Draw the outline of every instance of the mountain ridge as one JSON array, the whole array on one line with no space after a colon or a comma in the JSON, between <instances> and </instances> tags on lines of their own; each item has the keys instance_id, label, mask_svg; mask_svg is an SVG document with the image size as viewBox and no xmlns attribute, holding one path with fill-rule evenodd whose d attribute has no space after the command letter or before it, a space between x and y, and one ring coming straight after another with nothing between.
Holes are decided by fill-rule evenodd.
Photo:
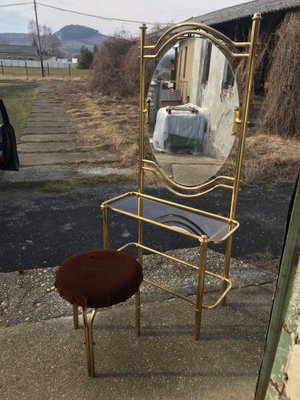
<instances>
[{"instance_id":1,"label":"mountain ridge","mask_svg":"<svg viewBox=\"0 0 300 400\"><path fill-rule=\"evenodd\" d=\"M69 25L64 25L61 29L54 33L60 40L59 52L61 57L71 57L78 53L83 45L91 50L96 46L100 47L105 40L106 40L110 37L101 33L97 30L83 25L75 25L71 24ZM32 45L32 40L30 33L7 33L3 32L5 33L0 33L0 44L23 45Z\"/></svg>"}]
</instances>

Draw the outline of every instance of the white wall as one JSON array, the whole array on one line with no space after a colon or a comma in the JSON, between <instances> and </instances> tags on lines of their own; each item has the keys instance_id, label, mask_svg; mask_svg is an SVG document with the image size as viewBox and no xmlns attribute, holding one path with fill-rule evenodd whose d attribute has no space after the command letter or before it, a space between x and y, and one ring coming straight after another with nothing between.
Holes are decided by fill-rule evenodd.
<instances>
[{"instance_id":1,"label":"white wall","mask_svg":"<svg viewBox=\"0 0 300 400\"><path fill-rule=\"evenodd\" d=\"M201 81L203 69L203 62L205 57L206 45L204 40L195 39L195 46L193 72L193 83L190 101L198 106L209 110L209 120L210 126L209 133L205 136L205 140L203 146L203 151L204 155L225 159L231 150L234 138L231 134L234 117L234 107L239 105L237 86L235 81L234 86L228 90L222 89L222 84L226 59L224 55L216 46L212 45L210 66L208 82L204 84Z\"/></svg>"},{"instance_id":2,"label":"white wall","mask_svg":"<svg viewBox=\"0 0 300 400\"><path fill-rule=\"evenodd\" d=\"M41 62L40 61L30 60L14 60L0 59L0 64L1 62L4 67L24 67L25 69L25 63L27 63L27 67L29 68L33 67L34 68L40 68L41 64ZM71 68L76 68L77 64L66 62L68 61L58 61L50 59L50 60L45 59L44 61L43 59L43 64L46 69L48 63L49 67L50 68L67 68L71 65Z\"/></svg>"},{"instance_id":3,"label":"white wall","mask_svg":"<svg viewBox=\"0 0 300 400\"><path fill-rule=\"evenodd\" d=\"M234 118L234 107L239 105L238 93L236 84L236 80L230 91L226 91L222 89L222 83L225 63L226 59L222 52L217 47L212 46L210 69L208 81L203 91L202 98L202 103L201 107L207 107L210 111L210 118L211 128L214 144L214 148L218 155L225 158L228 154L233 144L234 138L231 134Z\"/></svg>"}]
</instances>

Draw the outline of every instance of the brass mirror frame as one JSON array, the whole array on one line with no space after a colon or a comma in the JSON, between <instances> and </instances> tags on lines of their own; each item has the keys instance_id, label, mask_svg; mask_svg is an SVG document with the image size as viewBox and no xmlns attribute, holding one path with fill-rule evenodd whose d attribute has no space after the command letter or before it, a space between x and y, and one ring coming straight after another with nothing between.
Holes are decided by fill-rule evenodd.
<instances>
[{"instance_id":1,"label":"brass mirror frame","mask_svg":"<svg viewBox=\"0 0 300 400\"><path fill-rule=\"evenodd\" d=\"M232 285L229 279L229 273L233 234L240 224L235 220L242 165L244 156L245 140L249 110L260 22L261 18L260 14L255 14L252 19L252 24L249 42L235 42L215 29L200 23L186 22L172 26L152 45L146 45L146 25L140 26L140 85L139 108L139 154L138 177L138 191L126 193L105 202L101 205L103 216L103 248L109 248L109 231L108 210L113 211L134 218L138 221L138 241L128 243L117 250L122 250L131 245L137 247L139 263L142 263L143 251L149 251L177 262L186 267L194 269L198 272L196 301L186 297L148 279L144 279L145 282L185 300L195 306L195 339L199 341L202 312L202 308L212 309L220 304L225 305L226 297ZM233 133L237 136L238 142L234 176L218 176L202 184L195 186L186 186L175 182L166 176L154 161L145 158L145 125L148 111L145 94L146 78L145 69L147 60L156 59L179 38L183 38L189 36L196 36L208 39L220 49L231 63L235 59L246 59L245 87L241 107L235 109ZM232 191L229 216L225 217L157 198L144 194L145 173L153 173L164 187L174 194L184 198L198 197L221 187ZM146 246L143 241L143 222L149 223L155 226L185 235L197 240L199 245L199 260L196 266ZM174 210L183 211L194 217L198 216L209 219L220 224L227 224L227 230L218 238L204 234L195 233L191 230L182 232L178 227L162 223L159 219L148 219L143 212L143 202L161 204ZM218 243L226 241L226 248L223 275L218 275L206 270L206 261L207 247L209 243ZM212 276L222 282L221 293L216 302L210 305L203 304L204 282L205 274ZM140 335L140 292L136 296L136 318L137 334ZM130 211L121 205L123 200L136 202L137 211Z\"/></svg>"},{"instance_id":2,"label":"brass mirror frame","mask_svg":"<svg viewBox=\"0 0 300 400\"><path fill-rule=\"evenodd\" d=\"M241 175L241 170L244 156L245 140L253 80L256 53L261 15L258 13L252 17L252 25L250 37L250 41L246 42L235 42L220 32L215 29L200 23L185 23L177 24L169 28L157 41L154 45L145 45L146 25L140 27L140 99L139 108L140 112L139 161L139 174L138 189L139 193L143 193L144 189L144 172L150 171L160 178L163 185L172 192L182 197L196 197L207 193L219 187L232 189L231 205L230 209L229 218L234 220L236 216L236 211ZM222 50L229 60L238 59L247 59L246 72L246 79L241 108L235 110L235 119L234 130L238 139L238 147L236 160L234 177L224 176L219 176L201 185L195 186L187 186L178 184L170 179L167 179L165 175L157 165L152 161L144 158L145 130L145 118L147 113L147 109L145 99L145 63L147 59L155 59L177 39L187 35L198 36L208 39L219 48ZM225 277L227 278L229 274L229 262L231 257L232 239L231 235L227 242L225 268ZM178 189L182 189L186 191L196 191L204 189L201 193L187 194L179 193L164 183L165 179L170 184ZM232 182L232 186L218 181L227 181ZM170 37L161 45L162 42L172 33L174 34ZM238 49L245 49L246 51L238 51ZM150 49L155 54L149 54ZM142 231L139 236L142 238Z\"/></svg>"},{"instance_id":3,"label":"brass mirror frame","mask_svg":"<svg viewBox=\"0 0 300 400\"><path fill-rule=\"evenodd\" d=\"M252 28L249 42L235 42L217 30L201 23L192 23L187 22L174 25L167 30L157 41L154 45L145 45L147 27L144 23L140 28L140 87L139 110L139 150L138 191L143 194L144 188L144 172L152 172L161 179L161 183L170 191L182 197L196 197L200 194L186 194L180 193L163 183L163 180L178 189L190 192L207 189L199 195L207 193L217 187L222 187L231 188L231 186L220 184L209 189L212 184L220 180L226 180L233 183L233 190L230 214L230 218L235 218L238 193L241 175L241 171L244 155L245 140L253 79L256 49L258 38L260 22L261 18L260 14L255 14L252 19ZM241 107L235 109L235 113L233 133L238 137L238 146L235 172L234 177L223 176L219 176L203 184L195 186L188 186L177 183L166 177L157 164L151 160L145 159L145 123L147 119L148 109L146 102L145 84L145 72L146 60L155 59L159 57L165 49L169 49L172 44L179 38L184 38L184 36L196 36L208 39L220 49L226 56L232 67L232 60L237 59L247 59L245 88ZM246 51L239 51L239 49L246 49Z\"/></svg>"},{"instance_id":4,"label":"brass mirror frame","mask_svg":"<svg viewBox=\"0 0 300 400\"><path fill-rule=\"evenodd\" d=\"M190 36L181 38L181 34L177 34L175 37L179 36L178 40L169 47L169 42L164 44L164 50L167 49L158 61L149 86L146 103L147 107L145 134L148 137L155 163L147 160L143 171L150 171L154 173L161 184L173 193L177 194L172 187L175 183L179 184L178 188L191 192L200 188L202 183L210 180L213 176L217 176L219 171L227 160L236 138L236 123L233 121L238 118L238 112L240 104L240 94L233 66L231 53L229 56L226 46L226 56L223 50L213 44L214 57L218 57L217 63L209 62L208 76L203 84L203 71L206 55L204 55L204 60L197 60L196 64L199 69L196 81L199 79L201 83L194 84L193 77L191 77L191 71L187 72L189 63L193 65L192 70L194 67L194 57L198 55L202 55L203 47L213 43L203 37ZM163 135L168 133L160 125L164 126L170 116L166 117L166 111L170 114L177 110L186 111L181 115L192 112L198 121L203 118L207 121L201 125L201 130L204 130L201 144L193 144L194 148L192 150L191 144L185 146L182 142L179 148L179 163L182 164L181 155L188 156L189 161L185 161L183 165L197 164L201 170L201 157L213 157L218 166L205 175L201 172L200 176L193 172L192 177L193 182L188 183L188 179L183 180L176 179L175 172L166 168L166 164L170 167L169 163L161 153L170 153L172 158L172 164L177 162L174 159L178 154L176 150L176 145L172 148L170 139L169 146L163 141L167 138L162 138ZM181 92L181 104L177 97L174 105L168 102L162 92L162 83L168 81L167 77L162 78L155 75L159 73L159 67L165 56L170 56L169 51L174 49L178 44L178 50L174 51L174 60L176 65L174 69L176 75L171 82L176 85L175 92ZM223 90L225 67L227 72L229 67L233 77L232 90L229 97L234 96L227 108L220 110L219 116L216 112L218 109L216 102L220 102L221 107L225 96ZM208 82L213 82L215 77L211 78L216 71L223 73L220 95L217 91L207 87ZM213 144L209 144L214 148L208 150L204 148L204 136L208 135L208 141L217 142L221 131L221 135L225 135L227 143L222 144L218 143L218 151ZM195 96L197 89L208 94L209 102L205 101L205 95L201 100L201 107L197 99L189 100ZM180 48L186 41L185 46L192 46L192 56L187 57L187 47L185 47L185 56L179 56ZM172 129L169 133L185 136L184 132L180 133L173 120ZM226 117L228 125L225 129L221 120L225 115L230 114ZM206 113L204 118L203 109L214 115L212 121ZM197 46L196 41L201 42L201 50L196 51L193 46ZM220 55L224 61L224 67L219 69ZM214 107L210 106L212 92L214 97L213 103ZM163 94L163 105L159 103ZM196 140L196 136L192 136L189 140ZM202 78L198 77L201 70ZM199 196L196 193L190 197ZM192 104L181 105L187 102ZM178 60L176 56L177 51L178 51ZM160 48L158 54L162 53ZM154 104L154 109L150 105ZM180 67L182 64L183 72ZM216 127L212 128L215 123ZM221 79L218 75L217 79Z\"/></svg>"}]
</instances>

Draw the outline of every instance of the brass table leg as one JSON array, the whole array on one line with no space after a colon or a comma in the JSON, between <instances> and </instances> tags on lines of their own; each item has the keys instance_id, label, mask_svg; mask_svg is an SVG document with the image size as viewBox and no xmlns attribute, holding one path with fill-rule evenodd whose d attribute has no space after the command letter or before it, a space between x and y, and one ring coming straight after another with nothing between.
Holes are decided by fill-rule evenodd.
<instances>
[{"instance_id":1,"label":"brass table leg","mask_svg":"<svg viewBox=\"0 0 300 400\"><path fill-rule=\"evenodd\" d=\"M206 262L207 242L204 236L204 240L200 245L200 254L199 265L198 276L197 295L196 300L195 323L195 340L199 340L200 338L200 332L202 312L203 298L204 288L205 270Z\"/></svg>"},{"instance_id":2,"label":"brass table leg","mask_svg":"<svg viewBox=\"0 0 300 400\"><path fill-rule=\"evenodd\" d=\"M224 265L224 269L223 276L228 279L229 275L230 265L231 256L232 246L232 242L233 238L231 235L227 240L226 245L225 258ZM223 294L225 291L227 287L226 283L224 280L222 284L221 294ZM226 296L222 299L221 305L224 306L226 305Z\"/></svg>"}]
</instances>

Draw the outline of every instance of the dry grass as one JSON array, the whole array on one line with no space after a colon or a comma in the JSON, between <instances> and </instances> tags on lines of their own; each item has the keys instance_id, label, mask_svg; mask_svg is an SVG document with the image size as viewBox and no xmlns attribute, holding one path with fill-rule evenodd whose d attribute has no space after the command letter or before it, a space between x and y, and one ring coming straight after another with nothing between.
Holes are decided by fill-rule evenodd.
<instances>
[{"instance_id":1,"label":"dry grass","mask_svg":"<svg viewBox=\"0 0 300 400\"><path fill-rule=\"evenodd\" d=\"M268 135L255 132L246 138L245 156L242 171L242 182L248 184L267 184L290 183L294 183L298 173L300 165L300 142L296 139L285 139L278 135ZM234 148L228 160L220 172L222 174L227 174L232 175L234 172L234 165L236 150Z\"/></svg>"},{"instance_id":2,"label":"dry grass","mask_svg":"<svg viewBox=\"0 0 300 400\"><path fill-rule=\"evenodd\" d=\"M56 94L64 99L64 105L74 124L81 133L82 139L82 148L99 149L111 154L119 154L118 161L115 166L132 168L133 175L135 173L138 161L138 114L137 99L100 95L88 91L87 86L83 81L75 85L70 82L65 82ZM246 141L245 159L242 176L242 182L249 184L261 184L294 183L300 163L300 142L295 139L285 139L278 135L257 134L253 128ZM226 164L221 173L233 174L233 154ZM146 146L147 157L150 151Z\"/></svg>"},{"instance_id":3,"label":"dry grass","mask_svg":"<svg viewBox=\"0 0 300 400\"><path fill-rule=\"evenodd\" d=\"M242 178L245 183L253 184L254 183L274 183L272 184L287 182L294 183L297 175L300 164L300 142L295 139L285 139L277 135L256 134L247 138L246 147L245 159Z\"/></svg>"},{"instance_id":4,"label":"dry grass","mask_svg":"<svg viewBox=\"0 0 300 400\"><path fill-rule=\"evenodd\" d=\"M134 167L138 159L138 113L137 100L132 98L128 99L103 95L99 95L88 91L86 83L82 82L75 86L67 83L63 85L57 95L64 98L64 105L68 113L74 124L78 129L82 138L82 146L105 151L108 154L118 154L118 159L117 166L124 167Z\"/></svg>"},{"instance_id":5,"label":"dry grass","mask_svg":"<svg viewBox=\"0 0 300 400\"><path fill-rule=\"evenodd\" d=\"M66 82L70 81L74 82L79 82L83 81L86 82L87 80L86 78L78 77L74 77L54 76L47 76L43 78L38 76L30 76L26 77L21 75L16 76L0 75L0 82L5 81L9 81L13 82L17 81L28 82L35 82L56 81Z\"/></svg>"},{"instance_id":6,"label":"dry grass","mask_svg":"<svg viewBox=\"0 0 300 400\"><path fill-rule=\"evenodd\" d=\"M27 75L25 67L17 67L3 66L3 72L2 77L12 77L17 78L15 77L32 78L39 78L43 79L48 78L58 78L65 79L69 77L76 78L86 78L90 76L90 69L85 69L71 68L70 72L68 68L51 68L47 69L47 62L44 65L45 78L41 78L41 69L38 67L34 68L30 67L27 68ZM49 70L49 75L47 74Z\"/></svg>"}]
</instances>

